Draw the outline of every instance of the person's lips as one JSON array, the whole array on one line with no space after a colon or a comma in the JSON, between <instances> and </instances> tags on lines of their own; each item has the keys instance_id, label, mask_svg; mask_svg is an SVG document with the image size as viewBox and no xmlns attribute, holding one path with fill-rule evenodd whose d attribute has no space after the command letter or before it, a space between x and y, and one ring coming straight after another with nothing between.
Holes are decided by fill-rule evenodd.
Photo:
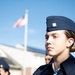
<instances>
[{"instance_id":1,"label":"person's lips","mask_svg":"<svg viewBox=\"0 0 75 75\"><path fill-rule=\"evenodd\" d=\"M53 47L47 47L48 52L49 51L53 49Z\"/></svg>"}]
</instances>

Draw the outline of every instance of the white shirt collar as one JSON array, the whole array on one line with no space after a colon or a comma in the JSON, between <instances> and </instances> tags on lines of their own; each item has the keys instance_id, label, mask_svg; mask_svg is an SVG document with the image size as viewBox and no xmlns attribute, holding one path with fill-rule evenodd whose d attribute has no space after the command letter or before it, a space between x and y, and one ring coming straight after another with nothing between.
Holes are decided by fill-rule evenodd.
<instances>
[{"instance_id":1,"label":"white shirt collar","mask_svg":"<svg viewBox=\"0 0 75 75\"><path fill-rule=\"evenodd\" d=\"M55 63L52 63L52 67L54 72L54 75L58 75L57 74L60 69L60 67L56 70L55 71L54 64Z\"/></svg>"}]
</instances>

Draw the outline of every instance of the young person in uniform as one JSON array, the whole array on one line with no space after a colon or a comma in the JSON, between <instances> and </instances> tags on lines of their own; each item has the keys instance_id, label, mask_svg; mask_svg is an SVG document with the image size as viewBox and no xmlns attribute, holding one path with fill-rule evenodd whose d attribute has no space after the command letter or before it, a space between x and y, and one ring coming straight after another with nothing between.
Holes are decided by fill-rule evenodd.
<instances>
[{"instance_id":1,"label":"young person in uniform","mask_svg":"<svg viewBox=\"0 0 75 75\"><path fill-rule=\"evenodd\" d=\"M32 74L35 75L75 75L75 69L74 71L75 67L75 59L70 53L72 50L72 46L74 45L75 39L75 22L72 20L66 17L62 16L48 16L46 19L46 26L47 24L46 32L46 36L45 34L46 40L46 44L45 44L47 52L49 52L47 53L53 57L53 58L49 64L45 65L41 68L41 71L38 70L38 69Z\"/></svg>"}]
</instances>

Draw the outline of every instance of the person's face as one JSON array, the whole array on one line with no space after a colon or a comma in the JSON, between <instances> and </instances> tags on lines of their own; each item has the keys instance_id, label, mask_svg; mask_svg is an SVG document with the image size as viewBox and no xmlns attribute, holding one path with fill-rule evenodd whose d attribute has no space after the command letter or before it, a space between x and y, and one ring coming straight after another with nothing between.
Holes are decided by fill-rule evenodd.
<instances>
[{"instance_id":1,"label":"person's face","mask_svg":"<svg viewBox=\"0 0 75 75\"><path fill-rule=\"evenodd\" d=\"M47 33L46 36L46 46L45 44L46 48L46 49L51 56L56 56L61 54L65 52L66 51L70 51L66 49L68 49L68 46L72 45L72 40L71 39L67 39L66 35L65 34L65 30L59 30L57 31L52 31Z\"/></svg>"},{"instance_id":2,"label":"person's face","mask_svg":"<svg viewBox=\"0 0 75 75\"><path fill-rule=\"evenodd\" d=\"M46 55L45 58L45 63L47 64L51 61L52 57L48 55Z\"/></svg>"},{"instance_id":3,"label":"person's face","mask_svg":"<svg viewBox=\"0 0 75 75\"><path fill-rule=\"evenodd\" d=\"M6 73L3 68L0 68L0 75L8 75L8 74L7 70Z\"/></svg>"}]
</instances>

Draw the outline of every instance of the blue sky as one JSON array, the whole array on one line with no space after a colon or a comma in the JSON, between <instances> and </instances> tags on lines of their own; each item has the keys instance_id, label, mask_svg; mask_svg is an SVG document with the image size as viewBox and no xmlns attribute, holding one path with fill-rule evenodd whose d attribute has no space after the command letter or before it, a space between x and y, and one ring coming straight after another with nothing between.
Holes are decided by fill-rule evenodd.
<instances>
[{"instance_id":1,"label":"blue sky","mask_svg":"<svg viewBox=\"0 0 75 75\"><path fill-rule=\"evenodd\" d=\"M65 16L70 18L75 21L75 0L1 0L0 3L0 43L3 44L7 45L14 46L19 43L22 44L24 43L24 27L25 26L14 29L13 28L14 23L21 17L25 14L25 11L27 8L29 16L28 19L28 46L34 47L36 48L45 49L45 41L46 25L46 18L47 16L58 15Z\"/></svg>"}]
</instances>

